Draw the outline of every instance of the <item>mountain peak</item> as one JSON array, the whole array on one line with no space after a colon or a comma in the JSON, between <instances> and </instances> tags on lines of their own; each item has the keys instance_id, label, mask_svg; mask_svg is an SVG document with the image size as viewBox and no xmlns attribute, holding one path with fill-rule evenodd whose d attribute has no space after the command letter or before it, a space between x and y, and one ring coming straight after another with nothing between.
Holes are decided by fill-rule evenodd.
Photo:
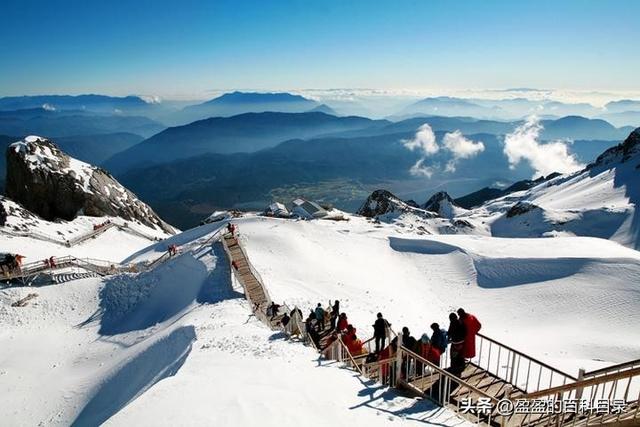
<instances>
[{"instance_id":1,"label":"mountain peak","mask_svg":"<svg viewBox=\"0 0 640 427\"><path fill-rule=\"evenodd\" d=\"M153 228L157 228L169 233L175 233L174 229L158 217L156 213L104 170L69 156L61 150L50 140L37 136L29 136L10 145L7 150L7 168L6 193L9 198L21 204L30 211L47 220L74 220L78 215L95 216L116 216L128 220L134 220Z\"/></svg>"},{"instance_id":2,"label":"mountain peak","mask_svg":"<svg viewBox=\"0 0 640 427\"><path fill-rule=\"evenodd\" d=\"M414 213L422 217L431 218L436 216L431 213L427 212L423 209L411 206L410 204L402 200L389 191L382 189L377 189L367 199L356 214L371 218L375 218L383 215L392 214Z\"/></svg>"},{"instance_id":3,"label":"mountain peak","mask_svg":"<svg viewBox=\"0 0 640 427\"><path fill-rule=\"evenodd\" d=\"M332 108L326 104L321 104L309 110L308 112L319 112L331 115L338 116L337 112Z\"/></svg>"},{"instance_id":4,"label":"mountain peak","mask_svg":"<svg viewBox=\"0 0 640 427\"><path fill-rule=\"evenodd\" d=\"M279 103L284 102L305 102L314 103L314 102L302 96L293 94L286 92L249 92L233 91L235 92L226 93L205 103L205 104L234 103L271 103L275 102Z\"/></svg>"},{"instance_id":5,"label":"mountain peak","mask_svg":"<svg viewBox=\"0 0 640 427\"><path fill-rule=\"evenodd\" d=\"M447 218L451 219L457 215L456 211L461 209L454 201L446 191L441 191L436 193L427 201L423 207L425 210L436 213L443 218Z\"/></svg>"}]
</instances>

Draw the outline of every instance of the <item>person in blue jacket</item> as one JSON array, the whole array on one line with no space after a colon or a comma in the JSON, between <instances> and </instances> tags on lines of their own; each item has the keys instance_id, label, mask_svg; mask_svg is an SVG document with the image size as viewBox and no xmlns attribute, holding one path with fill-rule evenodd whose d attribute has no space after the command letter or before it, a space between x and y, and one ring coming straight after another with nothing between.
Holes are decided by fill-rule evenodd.
<instances>
[{"instance_id":1,"label":"person in blue jacket","mask_svg":"<svg viewBox=\"0 0 640 427\"><path fill-rule=\"evenodd\" d=\"M325 310L322 308L321 303L318 303L318 304L315 310L315 314L317 321L318 332L319 331L323 331L325 326L324 323Z\"/></svg>"}]
</instances>

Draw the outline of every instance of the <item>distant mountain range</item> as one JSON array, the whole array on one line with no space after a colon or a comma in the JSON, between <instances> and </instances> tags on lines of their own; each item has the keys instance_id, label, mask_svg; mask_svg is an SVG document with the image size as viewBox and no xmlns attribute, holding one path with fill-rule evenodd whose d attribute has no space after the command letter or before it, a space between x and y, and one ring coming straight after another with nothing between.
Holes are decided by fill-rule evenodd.
<instances>
[{"instance_id":1,"label":"distant mountain range","mask_svg":"<svg viewBox=\"0 0 640 427\"><path fill-rule=\"evenodd\" d=\"M337 117L318 112L297 114L293 113L265 112L263 113L247 113L227 118L217 117L194 122L187 125L169 128L130 149L118 154L104 165L117 174L133 168L172 161L208 153L223 153L252 152L274 146L283 141L295 138L309 138L331 133L383 125L389 122L375 121L360 117Z\"/></svg>"},{"instance_id":2,"label":"distant mountain range","mask_svg":"<svg viewBox=\"0 0 640 427\"><path fill-rule=\"evenodd\" d=\"M549 116L554 118L572 115L576 115L588 117L596 117L613 112L619 112L623 109L631 110L637 108L630 108L639 101L620 101L620 104L613 102L607 105L612 108L601 109L587 103L566 103L557 101L545 100L538 101L524 98L504 99L484 99L445 97L429 97L409 105L390 118L397 119L407 118L417 115L460 116L471 116L477 118L500 120L512 120L534 115L542 117ZM632 123L621 123L625 125L632 125Z\"/></svg>"},{"instance_id":3,"label":"distant mountain range","mask_svg":"<svg viewBox=\"0 0 640 427\"><path fill-rule=\"evenodd\" d=\"M539 102L522 98L496 101L443 97L426 99L416 103L422 108L437 108L439 115L415 113L402 120L374 120L357 116L337 117L332 107L301 96L285 93L258 93L234 92L180 110L146 102L141 97L69 96L45 96L0 98L0 136L0 146L34 133L50 137L74 157L105 167L146 198L171 221L183 227L192 225L211 208L246 207L256 208L269 201L291 195L308 195L350 210L360 204L368 192L382 183L402 197L419 199L445 185L454 198L477 188L483 188L477 199L503 191L492 186L496 182L512 183L530 178L534 172L525 162L511 170L503 152L503 137L524 122L520 119L510 120L481 119L477 117L528 111L541 105L546 113L583 109L590 112L588 104L566 104L549 101ZM559 139L572 140L569 149L583 164L591 161L602 151L629 134L631 127L616 127L601 119L571 115L542 120L541 142ZM452 156L445 149L428 158L428 164L440 171L430 179L417 179L408 172L421 156L406 149L402 141L413 137L422 124L430 124L440 142L445 132L459 131L475 141L483 142L485 150L475 158L462 160L455 172L441 172ZM612 103L597 111L615 115L640 114L626 109L636 107L636 100ZM150 116L161 117L169 123L181 115L205 115L204 119L168 128ZM4 164L0 160L0 182L4 175ZM447 116L462 111L465 115Z\"/></svg>"},{"instance_id":4,"label":"distant mountain range","mask_svg":"<svg viewBox=\"0 0 640 427\"><path fill-rule=\"evenodd\" d=\"M116 133L132 133L147 137L151 136L165 129L164 125L146 117L115 114L103 114L85 111L73 110L51 110L40 108L31 108L22 110L0 111L0 134L24 136L32 134L37 134L49 137L88 135Z\"/></svg>"},{"instance_id":5,"label":"distant mountain range","mask_svg":"<svg viewBox=\"0 0 640 427\"><path fill-rule=\"evenodd\" d=\"M632 112L630 111L640 112L640 101L634 100L624 99L626 100L613 101L606 104L605 108L608 112L613 113Z\"/></svg>"},{"instance_id":6,"label":"distant mountain range","mask_svg":"<svg viewBox=\"0 0 640 427\"><path fill-rule=\"evenodd\" d=\"M18 110L40 108L46 108L50 110L82 110L107 113L113 113L118 111L128 113L139 112L147 108L151 105L139 97L135 96L117 97L91 94L74 96L68 95L49 95L6 97L0 98L0 110Z\"/></svg>"},{"instance_id":7,"label":"distant mountain range","mask_svg":"<svg viewBox=\"0 0 640 427\"><path fill-rule=\"evenodd\" d=\"M486 133L468 134L468 138L485 143L485 151L476 158L465 160L455 173L438 173L428 180L417 179L409 174L409 169L421 156L406 149L401 141L414 136L415 128L410 131L358 137L318 137L307 140L295 139L256 152L229 154L211 153L151 166L132 169L120 176L121 181L150 203L160 214L176 225L184 227L197 223L206 211L229 207L259 209L272 200L303 195L312 196L350 211L361 204L367 193L383 184L406 197L417 188L419 197L423 197L429 191L445 184L454 195L466 194L473 188L479 188L497 181L515 182L532 176L534 172L528 165L522 164L512 170L503 152L502 137ZM586 141L577 140L569 148L584 163L591 161L605 149L615 144L615 141ZM429 159L429 164L444 165L449 159L448 153L440 152ZM441 140L445 132L437 130L436 137Z\"/></svg>"}]
</instances>

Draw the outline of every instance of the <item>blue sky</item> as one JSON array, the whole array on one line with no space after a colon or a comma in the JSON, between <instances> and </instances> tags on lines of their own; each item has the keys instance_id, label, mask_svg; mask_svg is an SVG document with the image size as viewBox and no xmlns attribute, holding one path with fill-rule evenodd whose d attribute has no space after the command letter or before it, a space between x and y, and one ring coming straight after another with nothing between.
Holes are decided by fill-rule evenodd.
<instances>
[{"instance_id":1,"label":"blue sky","mask_svg":"<svg viewBox=\"0 0 640 427\"><path fill-rule=\"evenodd\" d=\"M3 0L0 7L0 95L59 93L155 94L166 96L204 97L213 91L231 89L288 90L342 88L423 89L474 89L520 87L555 88L571 90L640 90L640 26L636 20L640 13L640 1L595 1L579 0L555 1L362 1L177 1Z\"/></svg>"}]
</instances>

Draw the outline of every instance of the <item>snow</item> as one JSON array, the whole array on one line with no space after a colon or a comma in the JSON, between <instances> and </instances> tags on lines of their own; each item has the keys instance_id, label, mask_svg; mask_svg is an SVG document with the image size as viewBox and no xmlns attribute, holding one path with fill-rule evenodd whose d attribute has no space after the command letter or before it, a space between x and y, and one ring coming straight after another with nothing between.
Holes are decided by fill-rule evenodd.
<instances>
[{"instance_id":1,"label":"snow","mask_svg":"<svg viewBox=\"0 0 640 427\"><path fill-rule=\"evenodd\" d=\"M223 224L209 224L173 237L174 241L182 244L183 253L147 273L80 280L61 285L37 288L38 296L26 308L10 307L11 303L34 289L12 288L0 290L0 394L4 403L0 408L0 417L10 425L97 425L105 422L109 425L153 424L158 425L193 424L251 425L259 415L261 425L272 426L295 422L305 425L385 425L393 419L411 424L465 425L456 416L423 401L404 397L379 385L363 379L331 362L321 361L314 351L269 329L250 314L250 308L230 279L230 268L220 244L202 245ZM139 252L132 259L148 256L157 245ZM91 256L101 256L99 248Z\"/></svg>"}]
</instances>

